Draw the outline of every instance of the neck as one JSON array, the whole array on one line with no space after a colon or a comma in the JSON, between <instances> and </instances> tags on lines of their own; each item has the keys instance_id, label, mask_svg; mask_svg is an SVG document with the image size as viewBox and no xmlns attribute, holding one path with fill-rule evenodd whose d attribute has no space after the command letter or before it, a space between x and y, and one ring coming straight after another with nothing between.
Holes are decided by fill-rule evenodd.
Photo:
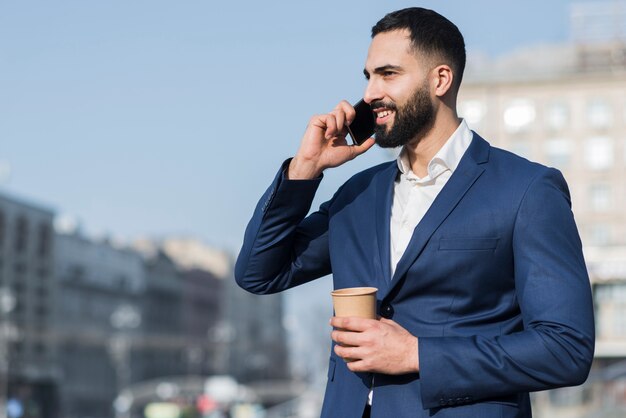
<instances>
[{"instance_id":1,"label":"neck","mask_svg":"<svg viewBox=\"0 0 626 418\"><path fill-rule=\"evenodd\" d=\"M405 146L408 157L411 164L411 169L415 175L421 178L428 174L428 165L432 159L457 129L461 121L454 110L446 109L450 111L438 112L431 129L422 136L414 140Z\"/></svg>"}]
</instances>

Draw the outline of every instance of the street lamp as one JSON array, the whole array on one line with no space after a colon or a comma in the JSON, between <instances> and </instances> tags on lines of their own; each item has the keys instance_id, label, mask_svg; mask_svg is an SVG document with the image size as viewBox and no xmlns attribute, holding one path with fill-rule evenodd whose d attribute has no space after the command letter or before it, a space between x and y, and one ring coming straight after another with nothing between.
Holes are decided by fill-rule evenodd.
<instances>
[{"instance_id":1,"label":"street lamp","mask_svg":"<svg viewBox=\"0 0 626 418\"><path fill-rule=\"evenodd\" d=\"M130 385L131 377L131 361L130 357L132 346L132 337L129 333L140 326L142 319L140 311L132 305L125 304L117 307L112 313L110 317L110 324L116 330L109 344L109 350L114 364L118 397L114 404L116 416L122 418L129 417L130 407L132 400L128 401L128 393L124 390Z\"/></svg>"},{"instance_id":2,"label":"street lamp","mask_svg":"<svg viewBox=\"0 0 626 418\"><path fill-rule=\"evenodd\" d=\"M17 339L17 331L11 322L7 318L10 312L12 312L16 305L16 300L12 291L9 288L3 287L0 290L0 378L0 418L7 418L7 394L9 375L9 342Z\"/></svg>"}]
</instances>

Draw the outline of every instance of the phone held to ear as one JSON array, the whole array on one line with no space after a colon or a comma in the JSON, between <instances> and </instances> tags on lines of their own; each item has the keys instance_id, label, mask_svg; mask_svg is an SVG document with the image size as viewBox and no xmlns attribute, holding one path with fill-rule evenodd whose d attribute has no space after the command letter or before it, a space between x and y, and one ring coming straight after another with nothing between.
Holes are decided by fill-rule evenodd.
<instances>
[{"instance_id":1,"label":"phone held to ear","mask_svg":"<svg viewBox=\"0 0 626 418\"><path fill-rule=\"evenodd\" d=\"M360 145L374 134L375 130L375 119L374 114L369 104L363 101L365 100L361 100L354 105L356 116L350 125L346 127L348 132L352 139L354 145Z\"/></svg>"}]
</instances>

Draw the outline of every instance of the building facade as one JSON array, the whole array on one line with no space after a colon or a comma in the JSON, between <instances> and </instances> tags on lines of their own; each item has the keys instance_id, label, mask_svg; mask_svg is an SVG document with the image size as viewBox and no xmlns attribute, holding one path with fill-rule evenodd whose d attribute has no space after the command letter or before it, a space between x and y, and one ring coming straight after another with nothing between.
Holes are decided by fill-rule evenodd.
<instances>
[{"instance_id":1,"label":"building facade","mask_svg":"<svg viewBox=\"0 0 626 418\"><path fill-rule=\"evenodd\" d=\"M623 181L626 172L626 44L618 44L579 47L573 46L548 48L537 51L527 51L502 62L495 72L486 71L467 78L460 94L459 111L473 129L495 146L510 150L522 156L557 168L562 171L570 187L573 209L584 244L588 246L605 246L626 245L626 187ZM526 62L538 59L543 65L554 64L554 68L536 67ZM599 61L592 65L591 59Z\"/></svg>"},{"instance_id":2,"label":"building facade","mask_svg":"<svg viewBox=\"0 0 626 418\"><path fill-rule=\"evenodd\" d=\"M241 382L263 382L288 379L289 366L281 296L261 297L248 294L237 287L232 276L232 259L227 254L193 240L169 240L153 243L151 251L114 244L110 240L89 238L79 231L54 232L54 211L43 206L0 194L0 408L9 398L13 406L17 402L30 418L111 418L120 406L121 395L148 382L167 382L169 378L206 378L216 375L231 375Z\"/></svg>"},{"instance_id":3,"label":"building facade","mask_svg":"<svg viewBox=\"0 0 626 418\"><path fill-rule=\"evenodd\" d=\"M64 418L77 418L82 417L107 418L113 415L113 401L122 389L141 376L143 364L137 345L141 335L141 304L145 286L145 271L142 258L135 252L113 247L109 242L89 239L79 233L56 235L56 247L55 268L59 291L56 307L55 326L60 348L58 363L62 371L60 382L60 407Z\"/></svg>"},{"instance_id":4,"label":"building facade","mask_svg":"<svg viewBox=\"0 0 626 418\"><path fill-rule=\"evenodd\" d=\"M2 294L0 312L1 331L0 342L0 376L2 395L21 404L23 408L29 408L41 416L57 417L57 393L60 370L57 364L57 343L53 330L52 315L56 302L56 289L53 266L54 252L53 211L43 206L0 194L0 289Z\"/></svg>"},{"instance_id":5,"label":"building facade","mask_svg":"<svg viewBox=\"0 0 626 418\"><path fill-rule=\"evenodd\" d=\"M572 17L575 42L565 45L539 46L516 52L494 61L473 61L469 66L459 97L458 107L460 116L466 119L470 127L496 147L507 149L529 159L559 169L565 177L570 189L572 208L582 240L594 297L597 342L593 367L588 381L580 387L566 388L535 394L533 398L535 416L549 418L608 417L626 416L626 209L626 104L626 40L614 33L607 37L607 28L626 27L626 2L599 2L574 6ZM611 24L616 18L620 25Z\"/></svg>"}]
</instances>

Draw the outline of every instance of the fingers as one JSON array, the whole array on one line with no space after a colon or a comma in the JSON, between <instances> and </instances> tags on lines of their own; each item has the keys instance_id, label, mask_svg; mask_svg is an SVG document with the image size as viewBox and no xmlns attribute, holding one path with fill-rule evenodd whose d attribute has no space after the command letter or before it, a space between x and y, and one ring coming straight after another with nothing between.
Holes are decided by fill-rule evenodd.
<instances>
[{"instance_id":1,"label":"fingers","mask_svg":"<svg viewBox=\"0 0 626 418\"><path fill-rule=\"evenodd\" d=\"M373 137L369 138L359 145L355 145L351 147L352 150L354 154L353 158L358 156L364 153L370 149L371 147L375 145L375 141Z\"/></svg>"},{"instance_id":2,"label":"fingers","mask_svg":"<svg viewBox=\"0 0 626 418\"><path fill-rule=\"evenodd\" d=\"M380 322L376 321L378 320L355 317L332 317L329 324L335 328L338 328L344 331L362 332L373 326L375 326Z\"/></svg>"},{"instance_id":3,"label":"fingers","mask_svg":"<svg viewBox=\"0 0 626 418\"><path fill-rule=\"evenodd\" d=\"M327 115L326 122L326 131L325 135L327 139L339 136L345 136L347 132L345 128L354 118L356 114L355 110L349 102L343 100Z\"/></svg>"},{"instance_id":4,"label":"fingers","mask_svg":"<svg viewBox=\"0 0 626 418\"><path fill-rule=\"evenodd\" d=\"M367 340L361 333L346 331L338 330L334 330L331 334L331 339L338 344L345 346L360 346L364 344Z\"/></svg>"},{"instance_id":5,"label":"fingers","mask_svg":"<svg viewBox=\"0 0 626 418\"><path fill-rule=\"evenodd\" d=\"M359 359L363 359L364 356L362 352L363 351L361 347L353 347L347 346L335 345L334 348L335 354L341 358L352 361Z\"/></svg>"},{"instance_id":6,"label":"fingers","mask_svg":"<svg viewBox=\"0 0 626 418\"><path fill-rule=\"evenodd\" d=\"M330 324L338 328L331 332L331 339L337 343L334 349L336 354L342 358L351 360L364 358L365 348L371 345L370 336L363 332L375 326L379 322L375 320L359 318L343 318L333 317Z\"/></svg>"},{"instance_id":7,"label":"fingers","mask_svg":"<svg viewBox=\"0 0 626 418\"><path fill-rule=\"evenodd\" d=\"M356 115L356 112L354 108L350 103L343 99L334 109L343 115L342 116L344 123L349 125L354 119Z\"/></svg>"}]
</instances>

